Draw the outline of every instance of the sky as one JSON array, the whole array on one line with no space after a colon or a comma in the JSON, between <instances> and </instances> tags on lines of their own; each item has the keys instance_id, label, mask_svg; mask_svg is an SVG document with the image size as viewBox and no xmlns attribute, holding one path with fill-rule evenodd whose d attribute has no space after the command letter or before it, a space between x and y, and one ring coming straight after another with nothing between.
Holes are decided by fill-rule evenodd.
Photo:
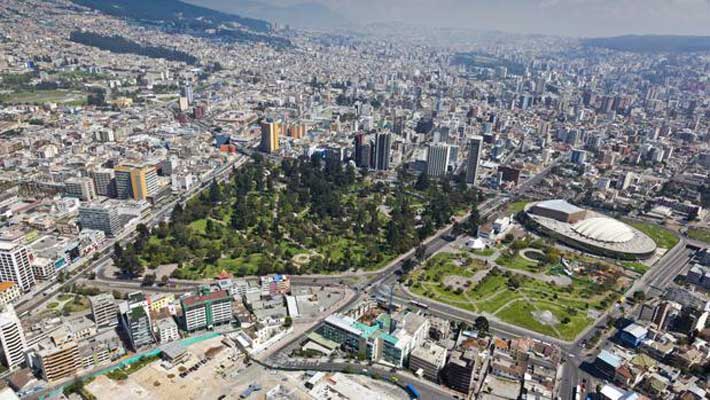
<instances>
[{"instance_id":1,"label":"sky","mask_svg":"<svg viewBox=\"0 0 710 400\"><path fill-rule=\"evenodd\" d=\"M248 0L282 6L291 6L307 2L321 4L356 24L402 22L442 27L465 28L476 30L495 30L518 33L537 33L583 37L611 36L625 34L669 34L710 35L710 0ZM225 8L246 0L187 0L192 3L213 6L219 2Z\"/></svg>"}]
</instances>

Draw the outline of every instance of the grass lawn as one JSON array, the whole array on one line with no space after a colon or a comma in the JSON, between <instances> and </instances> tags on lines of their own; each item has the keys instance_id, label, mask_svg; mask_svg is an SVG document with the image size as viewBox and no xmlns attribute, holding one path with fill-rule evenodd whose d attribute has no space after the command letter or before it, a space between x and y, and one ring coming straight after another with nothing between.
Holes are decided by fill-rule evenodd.
<instances>
[{"instance_id":1,"label":"grass lawn","mask_svg":"<svg viewBox=\"0 0 710 400\"><path fill-rule=\"evenodd\" d=\"M206 233L206 229L207 221L204 217L203 219L200 219L196 220L189 224L190 227L197 232L203 235Z\"/></svg>"},{"instance_id":2,"label":"grass lawn","mask_svg":"<svg viewBox=\"0 0 710 400\"><path fill-rule=\"evenodd\" d=\"M413 275L414 285L410 288L416 294L443 302L473 312L484 312L494 315L503 321L544 334L566 340L572 340L592 322L587 313L589 309L605 308L599 304L607 298L617 296L613 290L603 290L592 280L576 278L571 286L563 287L513 273L493 270L480 281L463 292L447 289L442 285L447 275L465 276L466 270L451 264L457 256L451 254L441 253L430 260L425 270L416 271ZM550 326L536 320L533 311L550 311L556 318L558 322L555 326Z\"/></svg>"},{"instance_id":3,"label":"grass lawn","mask_svg":"<svg viewBox=\"0 0 710 400\"><path fill-rule=\"evenodd\" d=\"M62 311L64 313L74 313L82 311L88 310L90 306L88 299L84 297L79 297L78 300L72 300L68 302L63 306Z\"/></svg>"},{"instance_id":4,"label":"grass lawn","mask_svg":"<svg viewBox=\"0 0 710 400\"><path fill-rule=\"evenodd\" d=\"M516 214L522 211L523 211L524 207L528 204L528 201L520 200L522 201L516 201L511 203L506 207L506 211L505 214Z\"/></svg>"},{"instance_id":5,"label":"grass lawn","mask_svg":"<svg viewBox=\"0 0 710 400\"><path fill-rule=\"evenodd\" d=\"M649 268L649 266L645 264L638 262L624 261L623 263L622 261L622 266L627 269L631 270L640 274L644 274Z\"/></svg>"},{"instance_id":6,"label":"grass lawn","mask_svg":"<svg viewBox=\"0 0 710 400\"><path fill-rule=\"evenodd\" d=\"M502 255L495 260L497 264L508 268L520 270L524 270L532 272L540 272L540 266L539 262L528 260L518 253L516 253L515 256Z\"/></svg>"},{"instance_id":7,"label":"grass lawn","mask_svg":"<svg viewBox=\"0 0 710 400\"><path fill-rule=\"evenodd\" d=\"M485 249L477 250L472 250L472 253L480 256L489 257L496 253L496 249L492 248L483 248Z\"/></svg>"},{"instance_id":8,"label":"grass lawn","mask_svg":"<svg viewBox=\"0 0 710 400\"><path fill-rule=\"evenodd\" d=\"M216 276L218 274L223 270L234 273L241 276L246 275L255 275L263 257L261 253L254 253L247 256L234 259L235 258L227 258L219 259L216 266L206 268L204 275L206 277ZM214 270L211 272L207 270Z\"/></svg>"},{"instance_id":9,"label":"grass lawn","mask_svg":"<svg viewBox=\"0 0 710 400\"><path fill-rule=\"evenodd\" d=\"M709 243L710 245L710 229L706 228L689 228L688 231L688 237L694 240L703 241L701 242Z\"/></svg>"},{"instance_id":10,"label":"grass lawn","mask_svg":"<svg viewBox=\"0 0 710 400\"><path fill-rule=\"evenodd\" d=\"M661 226L656 224L643 222L633 221L635 222L627 222L632 226L649 236L660 248L670 249L678 243L679 239L675 234Z\"/></svg>"},{"instance_id":11,"label":"grass lawn","mask_svg":"<svg viewBox=\"0 0 710 400\"><path fill-rule=\"evenodd\" d=\"M539 322L534 318L532 313L536 311L536 308L530 303L523 301L516 301L498 313L497 316L504 321L511 324L538 332L553 337L557 337L555 330L551 327Z\"/></svg>"},{"instance_id":12,"label":"grass lawn","mask_svg":"<svg viewBox=\"0 0 710 400\"><path fill-rule=\"evenodd\" d=\"M76 105L86 104L87 99L86 94L78 91L58 90L37 90L33 91L22 91L0 96L0 103L11 104L21 104L28 103L33 104L56 103L62 103Z\"/></svg>"}]
</instances>

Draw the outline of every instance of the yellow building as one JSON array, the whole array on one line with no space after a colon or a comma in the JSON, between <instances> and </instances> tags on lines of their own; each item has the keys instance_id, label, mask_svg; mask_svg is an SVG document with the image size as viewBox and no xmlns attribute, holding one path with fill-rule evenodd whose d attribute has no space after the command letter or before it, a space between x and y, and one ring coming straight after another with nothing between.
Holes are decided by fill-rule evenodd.
<instances>
[{"instance_id":1,"label":"yellow building","mask_svg":"<svg viewBox=\"0 0 710 400\"><path fill-rule=\"evenodd\" d=\"M156 295L152 296L149 305L149 309L156 312L166 307L175 300L175 296L172 294L166 294L162 295Z\"/></svg>"},{"instance_id":2,"label":"yellow building","mask_svg":"<svg viewBox=\"0 0 710 400\"><path fill-rule=\"evenodd\" d=\"M131 98L125 97L119 97L111 102L113 106L114 105L120 108L122 108L129 107L133 105L133 101Z\"/></svg>"},{"instance_id":3,"label":"yellow building","mask_svg":"<svg viewBox=\"0 0 710 400\"><path fill-rule=\"evenodd\" d=\"M19 286L15 282L11 281L0 282L0 308L4 307L7 303L8 305L21 296L21 292Z\"/></svg>"},{"instance_id":4,"label":"yellow building","mask_svg":"<svg viewBox=\"0 0 710 400\"><path fill-rule=\"evenodd\" d=\"M266 121L268 122L262 122L261 127L261 151L268 153L273 153L279 151L279 141L281 133L282 127L280 122Z\"/></svg>"},{"instance_id":5,"label":"yellow building","mask_svg":"<svg viewBox=\"0 0 710 400\"><path fill-rule=\"evenodd\" d=\"M121 199L133 198L135 200L143 200L155 194L158 190L158 179L157 172L154 166L148 165L137 165L125 164L115 168L115 176L117 197Z\"/></svg>"}]
</instances>

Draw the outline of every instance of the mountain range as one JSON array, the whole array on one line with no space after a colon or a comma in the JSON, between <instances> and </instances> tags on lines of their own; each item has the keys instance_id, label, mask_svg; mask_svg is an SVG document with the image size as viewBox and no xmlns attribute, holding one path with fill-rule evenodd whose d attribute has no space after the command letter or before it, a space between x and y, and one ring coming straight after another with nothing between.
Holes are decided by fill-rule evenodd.
<instances>
[{"instance_id":1,"label":"mountain range","mask_svg":"<svg viewBox=\"0 0 710 400\"><path fill-rule=\"evenodd\" d=\"M315 2L309 2L281 5L268 2L251 0L184 0L189 3L197 4L217 10L263 19L281 24L287 24L295 27L317 29L328 29L351 26L351 22L345 17L323 4Z\"/></svg>"}]
</instances>

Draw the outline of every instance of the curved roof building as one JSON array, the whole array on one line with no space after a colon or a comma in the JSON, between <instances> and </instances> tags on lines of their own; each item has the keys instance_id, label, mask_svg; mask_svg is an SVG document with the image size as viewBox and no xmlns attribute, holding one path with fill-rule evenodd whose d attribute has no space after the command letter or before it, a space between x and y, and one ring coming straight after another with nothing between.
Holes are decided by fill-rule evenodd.
<instances>
[{"instance_id":1,"label":"curved roof building","mask_svg":"<svg viewBox=\"0 0 710 400\"><path fill-rule=\"evenodd\" d=\"M628 259L635 259L648 258L656 252L656 243L645 234L629 225L617 220L596 212L580 208L560 199L555 199L528 204L525 209L525 219L529 226L570 246L592 253L615 258Z\"/></svg>"}]
</instances>

